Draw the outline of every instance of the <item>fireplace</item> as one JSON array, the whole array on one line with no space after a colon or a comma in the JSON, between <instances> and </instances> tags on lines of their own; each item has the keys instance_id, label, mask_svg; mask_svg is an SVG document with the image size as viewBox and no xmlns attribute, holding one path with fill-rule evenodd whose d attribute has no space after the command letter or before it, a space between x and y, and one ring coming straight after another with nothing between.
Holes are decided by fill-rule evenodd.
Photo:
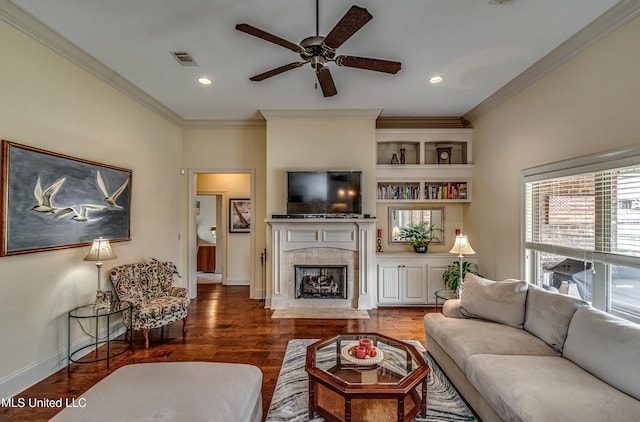
<instances>
[{"instance_id":1,"label":"fireplace","mask_svg":"<svg viewBox=\"0 0 640 422\"><path fill-rule=\"evenodd\" d=\"M300 265L295 265L295 299L347 299L347 266L334 265L328 266Z\"/></svg>"},{"instance_id":2,"label":"fireplace","mask_svg":"<svg viewBox=\"0 0 640 422\"><path fill-rule=\"evenodd\" d=\"M268 220L272 228L271 235L271 291L266 300L266 306L272 309L283 309L299 307L372 309L375 305L376 290L375 235L375 219L345 218L293 218L281 219L277 218ZM300 281L296 283L296 269L298 267L320 267L325 269L300 276ZM304 291L300 288L303 276L308 274L311 288ZM323 279L327 276L333 275L333 282Z\"/></svg>"}]
</instances>

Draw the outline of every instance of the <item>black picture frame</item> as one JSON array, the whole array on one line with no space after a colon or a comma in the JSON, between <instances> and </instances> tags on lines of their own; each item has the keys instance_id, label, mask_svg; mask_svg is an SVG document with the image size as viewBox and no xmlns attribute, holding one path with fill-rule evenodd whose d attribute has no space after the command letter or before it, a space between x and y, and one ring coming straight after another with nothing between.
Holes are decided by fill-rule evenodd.
<instances>
[{"instance_id":1,"label":"black picture frame","mask_svg":"<svg viewBox=\"0 0 640 422\"><path fill-rule=\"evenodd\" d=\"M2 140L2 171L0 204L2 209L0 251L0 256L4 256L84 246L90 245L95 238L102 237L114 242L131 240L131 212L132 170L99 163L8 141Z\"/></svg>"},{"instance_id":2,"label":"black picture frame","mask_svg":"<svg viewBox=\"0 0 640 422\"><path fill-rule=\"evenodd\" d=\"M250 233L251 229L251 199L229 199L229 233Z\"/></svg>"}]
</instances>

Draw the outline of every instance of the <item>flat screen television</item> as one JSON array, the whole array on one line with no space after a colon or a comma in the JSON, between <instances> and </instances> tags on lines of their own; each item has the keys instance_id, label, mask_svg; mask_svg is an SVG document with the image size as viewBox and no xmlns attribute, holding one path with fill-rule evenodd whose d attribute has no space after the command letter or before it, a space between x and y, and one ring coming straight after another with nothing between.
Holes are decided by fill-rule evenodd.
<instances>
[{"instance_id":1,"label":"flat screen television","mask_svg":"<svg viewBox=\"0 0 640 422\"><path fill-rule=\"evenodd\" d=\"M287 171L287 214L292 215L362 215L361 186L362 171Z\"/></svg>"}]
</instances>

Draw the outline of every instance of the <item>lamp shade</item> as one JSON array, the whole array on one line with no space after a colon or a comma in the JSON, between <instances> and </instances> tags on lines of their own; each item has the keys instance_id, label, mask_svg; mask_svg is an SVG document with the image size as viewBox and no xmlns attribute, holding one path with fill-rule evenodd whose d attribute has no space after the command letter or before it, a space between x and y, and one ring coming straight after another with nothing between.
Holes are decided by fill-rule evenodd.
<instances>
[{"instance_id":1,"label":"lamp shade","mask_svg":"<svg viewBox=\"0 0 640 422\"><path fill-rule=\"evenodd\" d=\"M449 253L460 255L466 255L475 254L475 251L471 247L468 241L467 236L463 235L457 235L453 246Z\"/></svg>"},{"instance_id":2,"label":"lamp shade","mask_svg":"<svg viewBox=\"0 0 640 422\"><path fill-rule=\"evenodd\" d=\"M112 250L108 239L100 238L95 240L94 239L90 250L83 260L86 261L93 261L100 262L102 261L116 259L117 257Z\"/></svg>"}]
</instances>

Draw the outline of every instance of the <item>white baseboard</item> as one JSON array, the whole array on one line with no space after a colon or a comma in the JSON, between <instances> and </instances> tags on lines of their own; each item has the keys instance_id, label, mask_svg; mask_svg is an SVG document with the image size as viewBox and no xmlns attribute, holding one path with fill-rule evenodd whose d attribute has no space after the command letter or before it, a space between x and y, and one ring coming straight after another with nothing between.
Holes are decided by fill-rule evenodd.
<instances>
[{"instance_id":1,"label":"white baseboard","mask_svg":"<svg viewBox=\"0 0 640 422\"><path fill-rule=\"evenodd\" d=\"M12 397L67 366L67 361L68 352L66 347L0 380L0 397L7 399ZM111 337L114 338L124 334L126 330L121 319L111 325ZM94 342L90 336L86 336L73 343L71 349L76 350L89 345ZM78 354L76 360L94 350L88 347L84 351ZM101 337L106 336L106 328L104 328L97 333ZM105 364L105 362L97 362L94 364Z\"/></svg>"},{"instance_id":2,"label":"white baseboard","mask_svg":"<svg viewBox=\"0 0 640 422\"><path fill-rule=\"evenodd\" d=\"M225 283L225 285L249 285L251 284L250 280L241 280L227 279Z\"/></svg>"}]
</instances>

